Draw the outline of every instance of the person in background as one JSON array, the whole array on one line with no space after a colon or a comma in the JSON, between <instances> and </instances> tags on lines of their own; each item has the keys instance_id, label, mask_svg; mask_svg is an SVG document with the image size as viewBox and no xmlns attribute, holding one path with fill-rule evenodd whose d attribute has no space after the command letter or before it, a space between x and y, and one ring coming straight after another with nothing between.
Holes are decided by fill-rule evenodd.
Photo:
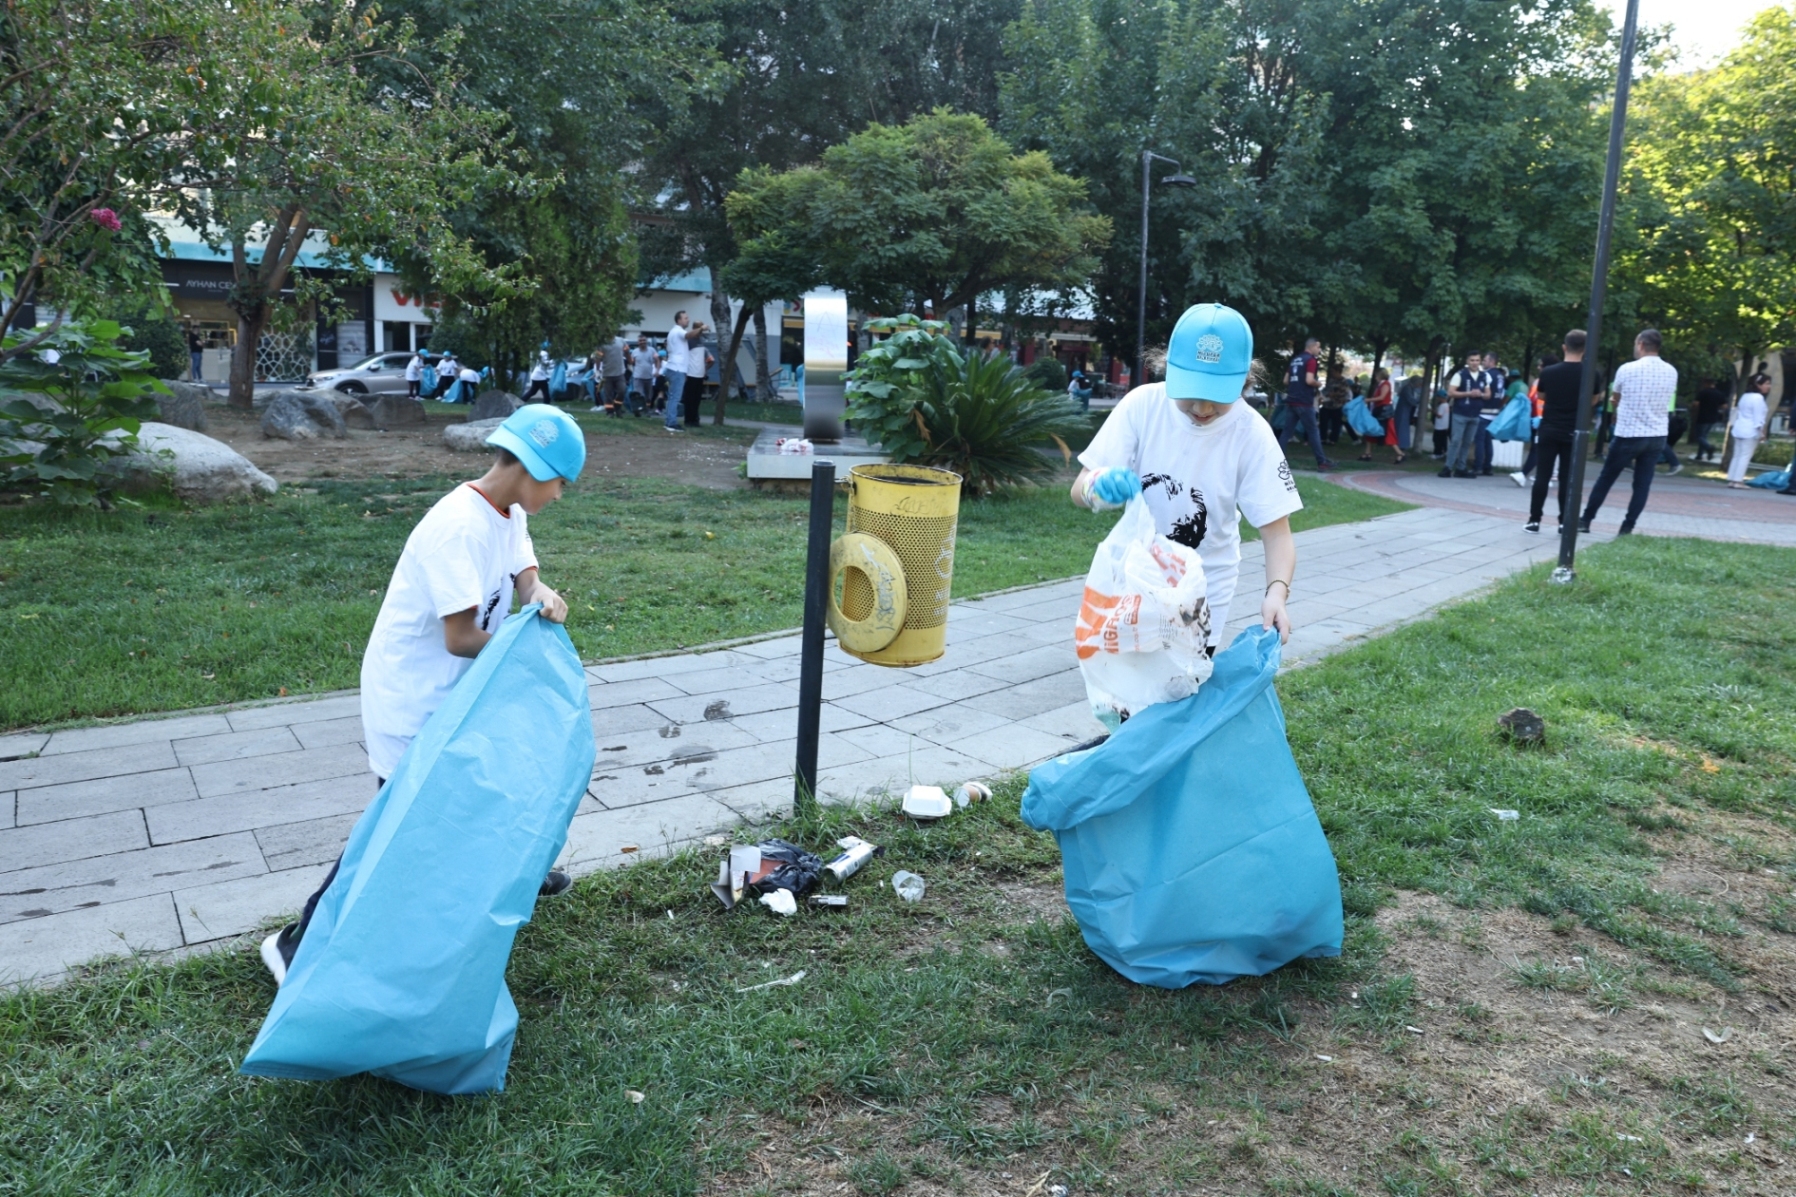
<instances>
[{"instance_id":1,"label":"person in background","mask_svg":"<svg viewBox=\"0 0 1796 1197\"><path fill-rule=\"evenodd\" d=\"M1695 430L1693 442L1695 446L1695 457L1699 462L1716 459L1718 450L1707 438L1723 423L1727 397L1719 379L1709 379L1697 392L1695 398Z\"/></svg>"},{"instance_id":2,"label":"person in background","mask_svg":"<svg viewBox=\"0 0 1796 1197\"><path fill-rule=\"evenodd\" d=\"M414 353L405 368L404 374L408 390L408 397L415 399L420 398L420 390L424 365L424 356L421 350Z\"/></svg>"},{"instance_id":3,"label":"person in background","mask_svg":"<svg viewBox=\"0 0 1796 1197\"><path fill-rule=\"evenodd\" d=\"M1079 405L1082 412L1089 412L1091 399L1093 391L1082 370L1073 370L1068 386L1068 396Z\"/></svg>"},{"instance_id":4,"label":"person in background","mask_svg":"<svg viewBox=\"0 0 1796 1197\"><path fill-rule=\"evenodd\" d=\"M1432 427L1432 459L1445 462L1449 446L1451 419L1451 404L1445 388L1436 387Z\"/></svg>"},{"instance_id":5,"label":"person in background","mask_svg":"<svg viewBox=\"0 0 1796 1197\"><path fill-rule=\"evenodd\" d=\"M612 416L621 418L626 400L628 365L628 344L618 332L605 345L600 356L599 369L600 387L594 409L608 411Z\"/></svg>"},{"instance_id":6,"label":"person in background","mask_svg":"<svg viewBox=\"0 0 1796 1197\"><path fill-rule=\"evenodd\" d=\"M1769 375L1760 373L1751 377L1735 408L1729 431L1733 443L1726 474L1728 487L1735 489L1745 489L1745 477L1754 453L1765 432L1768 420L1767 396L1772 388Z\"/></svg>"},{"instance_id":7,"label":"person in background","mask_svg":"<svg viewBox=\"0 0 1796 1197\"><path fill-rule=\"evenodd\" d=\"M664 428L670 433L680 432L680 407L685 384L689 350L688 331L690 319L686 311L681 310L675 313L674 326L666 335L666 355L662 375L666 390Z\"/></svg>"},{"instance_id":8,"label":"person in background","mask_svg":"<svg viewBox=\"0 0 1796 1197\"><path fill-rule=\"evenodd\" d=\"M1344 406L1351 397L1351 389L1338 379L1327 384L1322 391L1322 399L1317 411L1319 435L1326 446L1337 446L1341 439L1344 427Z\"/></svg>"},{"instance_id":9,"label":"person in background","mask_svg":"<svg viewBox=\"0 0 1796 1197\"><path fill-rule=\"evenodd\" d=\"M1489 380L1482 367L1483 357L1476 352L1467 356L1449 381L1449 393L1452 403L1451 433L1447 454L1447 461L1439 477L1470 478L1477 476L1469 466L1474 442L1481 429L1480 417L1489 395Z\"/></svg>"},{"instance_id":10,"label":"person in background","mask_svg":"<svg viewBox=\"0 0 1796 1197\"><path fill-rule=\"evenodd\" d=\"M1559 482L1559 520L1562 531L1565 518L1566 489L1570 478L1575 431L1582 401L1579 395L1587 333L1581 329L1573 329L1562 340L1563 361L1542 367L1535 386L1540 422L1535 436L1537 451L1530 501L1530 512L1525 531L1538 533L1546 498L1557 467ZM1603 393L1603 379L1599 368L1592 380L1591 402L1599 401Z\"/></svg>"},{"instance_id":11,"label":"person in background","mask_svg":"<svg viewBox=\"0 0 1796 1197\"><path fill-rule=\"evenodd\" d=\"M1689 419L1685 412L1674 408L1668 415L1667 443L1658 460L1658 464L1668 465L1667 476L1675 475L1681 472L1682 464L1676 455L1674 447L1678 440L1683 437L1689 428Z\"/></svg>"},{"instance_id":12,"label":"person in background","mask_svg":"<svg viewBox=\"0 0 1796 1197\"><path fill-rule=\"evenodd\" d=\"M1364 451L1358 460L1371 461L1371 448L1375 443L1393 447L1395 465L1402 465L1406 457L1398 442L1398 431L1392 387L1388 370L1381 368L1375 373L1372 389L1367 401L1367 405L1373 416L1384 424L1383 436L1369 436L1364 438Z\"/></svg>"},{"instance_id":13,"label":"person in background","mask_svg":"<svg viewBox=\"0 0 1796 1197\"><path fill-rule=\"evenodd\" d=\"M552 367L546 350L539 352L529 374L529 385L523 398L525 403L530 403L534 397L540 395L545 403L552 401L549 391L549 382L552 375Z\"/></svg>"},{"instance_id":14,"label":"person in background","mask_svg":"<svg viewBox=\"0 0 1796 1197\"><path fill-rule=\"evenodd\" d=\"M1556 362L1549 356L1543 356L1537 360L1535 385L1529 386L1519 376L1511 379L1509 392L1511 397L1521 393L1530 401L1530 412L1533 423L1526 455L1521 470L1509 474L1518 487L1527 488L1532 482L1539 446L1539 430L1542 414L1542 401L1539 394L1538 381L1539 373Z\"/></svg>"},{"instance_id":15,"label":"person in background","mask_svg":"<svg viewBox=\"0 0 1796 1197\"><path fill-rule=\"evenodd\" d=\"M1285 418L1279 437L1279 449L1289 457L1286 445L1294 430L1301 428L1314 454L1318 472L1327 472L1335 466L1325 455L1316 418L1315 401L1318 388L1319 363L1316 355L1322 346L1318 338L1310 337L1306 341L1302 352L1292 358L1286 377Z\"/></svg>"},{"instance_id":16,"label":"person in background","mask_svg":"<svg viewBox=\"0 0 1796 1197\"><path fill-rule=\"evenodd\" d=\"M192 381L197 382L202 381L202 368L204 344L197 331L193 326L189 325L186 330L186 341L190 359L190 376Z\"/></svg>"},{"instance_id":17,"label":"person in background","mask_svg":"<svg viewBox=\"0 0 1796 1197\"><path fill-rule=\"evenodd\" d=\"M1425 398L1425 383L1420 373L1410 373L1396 389L1396 403L1394 415L1397 434L1397 447L1406 453L1411 450L1418 416L1423 410Z\"/></svg>"},{"instance_id":18,"label":"person in background","mask_svg":"<svg viewBox=\"0 0 1796 1197\"><path fill-rule=\"evenodd\" d=\"M631 352L631 374L632 388L629 394L629 406L633 416L640 416L646 408L652 410L655 385L660 365L658 355L650 343L646 333L640 333Z\"/></svg>"},{"instance_id":19,"label":"person in background","mask_svg":"<svg viewBox=\"0 0 1796 1197\"><path fill-rule=\"evenodd\" d=\"M1492 351L1483 354L1483 369L1488 390L1479 413L1479 423L1475 445L1474 472L1480 476L1490 476L1493 471L1494 442L1489 432L1490 425L1505 403L1508 379L1507 373L1500 365L1498 355Z\"/></svg>"},{"instance_id":20,"label":"person in background","mask_svg":"<svg viewBox=\"0 0 1796 1197\"><path fill-rule=\"evenodd\" d=\"M459 401L472 404L478 392L481 379L481 372L476 370L469 364L461 364L457 376L459 384Z\"/></svg>"},{"instance_id":21,"label":"person in background","mask_svg":"<svg viewBox=\"0 0 1796 1197\"><path fill-rule=\"evenodd\" d=\"M1633 469L1632 492L1619 532L1624 535L1632 533L1648 499L1656 467L1668 432L1668 414L1675 397L1678 371L1660 356L1662 337L1656 329L1643 329L1635 338L1635 359L1620 367L1610 389L1615 398L1614 434L1601 471L1580 519L1580 532L1589 532L1591 522L1623 468Z\"/></svg>"},{"instance_id":22,"label":"person in background","mask_svg":"<svg viewBox=\"0 0 1796 1197\"><path fill-rule=\"evenodd\" d=\"M443 354L435 364L439 384L430 399L439 399L458 383L459 365L452 350Z\"/></svg>"},{"instance_id":23,"label":"person in background","mask_svg":"<svg viewBox=\"0 0 1796 1197\"><path fill-rule=\"evenodd\" d=\"M686 369L687 376L682 390L684 421L688 427L697 427L700 423L700 407L705 397L708 372L715 360L703 343L703 333L707 326L703 321L691 323L687 333L688 355Z\"/></svg>"}]
</instances>

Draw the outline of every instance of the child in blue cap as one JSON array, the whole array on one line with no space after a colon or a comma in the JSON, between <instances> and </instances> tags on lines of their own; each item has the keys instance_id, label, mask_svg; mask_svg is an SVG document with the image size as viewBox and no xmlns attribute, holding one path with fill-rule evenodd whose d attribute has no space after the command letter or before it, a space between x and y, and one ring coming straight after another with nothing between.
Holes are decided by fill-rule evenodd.
<instances>
[{"instance_id":1,"label":"child in blue cap","mask_svg":"<svg viewBox=\"0 0 1796 1197\"><path fill-rule=\"evenodd\" d=\"M1259 530L1264 548L1266 585L1260 610L1263 627L1277 627L1283 643L1292 629L1286 607L1297 556L1288 516L1302 507L1293 478L1271 426L1247 405L1239 402L1253 368L1253 337L1245 319L1230 307L1212 303L1191 306L1176 324L1167 352L1166 381L1133 388L1121 401L1078 460L1084 468L1070 490L1074 502L1095 511L1120 506L1139 493L1144 496L1160 534L1198 551L1205 574L1211 618L1211 652L1219 646L1237 584L1240 553L1239 521L1243 515Z\"/></svg>"},{"instance_id":2,"label":"child in blue cap","mask_svg":"<svg viewBox=\"0 0 1796 1197\"><path fill-rule=\"evenodd\" d=\"M361 675L361 700L365 747L379 788L392 774L407 748L511 611L513 601L542 604L541 616L561 624L567 619L567 603L542 581L526 521L561 496L565 484L578 478L586 457L584 434L570 415L546 403L520 407L485 440L498 451L492 466L480 479L460 485L437 502L411 532L393 574L365 652ZM304 907L301 919L264 940L260 956L280 984L318 901L337 874L335 867ZM545 895L561 894L572 882L566 874L552 870L540 891Z\"/></svg>"}]
</instances>

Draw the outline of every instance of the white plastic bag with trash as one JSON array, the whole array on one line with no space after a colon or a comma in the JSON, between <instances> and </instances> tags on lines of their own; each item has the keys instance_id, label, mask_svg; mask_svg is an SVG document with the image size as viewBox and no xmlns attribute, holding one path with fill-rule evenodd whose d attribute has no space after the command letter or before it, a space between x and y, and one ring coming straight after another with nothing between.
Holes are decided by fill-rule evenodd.
<instances>
[{"instance_id":1,"label":"white plastic bag with trash","mask_svg":"<svg viewBox=\"0 0 1796 1197\"><path fill-rule=\"evenodd\" d=\"M1211 674L1212 662L1206 651L1210 625L1205 576L1197 551L1158 534L1146 501L1137 495L1099 547L1089 571L1075 633L1076 651L1094 717L1113 730L1125 719L1148 706L1189 697Z\"/></svg>"}]
</instances>

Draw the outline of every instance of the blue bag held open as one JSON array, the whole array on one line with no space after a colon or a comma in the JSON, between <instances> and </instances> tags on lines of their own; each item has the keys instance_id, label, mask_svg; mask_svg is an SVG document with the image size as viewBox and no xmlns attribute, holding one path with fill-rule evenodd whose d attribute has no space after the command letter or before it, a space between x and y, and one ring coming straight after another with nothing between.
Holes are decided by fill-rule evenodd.
<instances>
[{"instance_id":1,"label":"blue bag held open","mask_svg":"<svg viewBox=\"0 0 1796 1197\"><path fill-rule=\"evenodd\" d=\"M1020 811L1030 826L1055 832L1063 854L1066 899L1091 950L1133 982L1175 988L1268 973L1295 959L1336 956L1342 948L1343 916L1336 864L1286 740L1283 716L1272 684L1281 657L1276 629L1249 628L1215 659L1214 673L1191 698L1145 707L1099 747L1057 758L1034 769Z\"/></svg>"},{"instance_id":2,"label":"blue bag held open","mask_svg":"<svg viewBox=\"0 0 1796 1197\"><path fill-rule=\"evenodd\" d=\"M538 617L533 604L505 622L414 740L393 775L353 828L334 880L322 896L286 977L241 1069L244 1074L302 1079L327 1079L367 1072L419 1089L447 1095L502 1090L519 1018L503 978L515 935L532 914L539 887L565 842L567 829L589 782L596 751L586 677L565 628Z\"/></svg>"},{"instance_id":3,"label":"blue bag held open","mask_svg":"<svg viewBox=\"0 0 1796 1197\"><path fill-rule=\"evenodd\" d=\"M1363 437L1383 436L1385 432L1384 426L1372 413L1365 399L1356 396L1345 405L1343 411L1344 417L1353 431Z\"/></svg>"},{"instance_id":4,"label":"blue bag held open","mask_svg":"<svg viewBox=\"0 0 1796 1197\"><path fill-rule=\"evenodd\" d=\"M1489 425L1489 433L1494 441L1527 441L1531 439L1534 426L1531 401L1524 394L1508 401Z\"/></svg>"}]
</instances>

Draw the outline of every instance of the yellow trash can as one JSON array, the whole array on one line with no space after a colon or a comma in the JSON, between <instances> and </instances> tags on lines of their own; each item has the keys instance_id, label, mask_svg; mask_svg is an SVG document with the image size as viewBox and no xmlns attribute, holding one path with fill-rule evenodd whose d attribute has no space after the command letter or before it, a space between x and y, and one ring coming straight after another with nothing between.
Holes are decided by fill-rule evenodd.
<instances>
[{"instance_id":1,"label":"yellow trash can","mask_svg":"<svg viewBox=\"0 0 1796 1197\"><path fill-rule=\"evenodd\" d=\"M912 465L878 464L853 467L849 477L848 535L836 540L831 553L828 621L844 651L872 663L905 668L938 659L944 654L961 478L949 470Z\"/></svg>"}]
</instances>

